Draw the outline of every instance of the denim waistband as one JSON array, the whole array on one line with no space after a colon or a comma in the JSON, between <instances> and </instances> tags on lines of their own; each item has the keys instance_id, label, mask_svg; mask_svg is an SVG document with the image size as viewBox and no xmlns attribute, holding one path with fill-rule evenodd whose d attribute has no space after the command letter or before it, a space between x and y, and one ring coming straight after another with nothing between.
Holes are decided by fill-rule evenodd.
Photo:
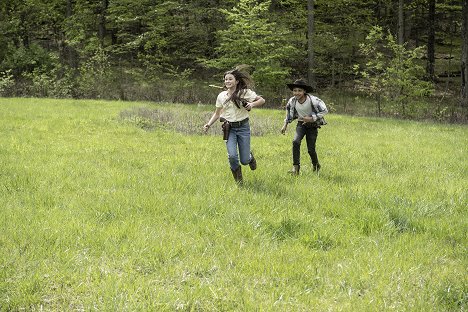
<instances>
[{"instance_id":1,"label":"denim waistband","mask_svg":"<svg viewBox=\"0 0 468 312\"><path fill-rule=\"evenodd\" d=\"M229 122L231 127L235 128L239 127L243 125L249 121L249 118L246 118L240 121L234 122Z\"/></svg>"}]
</instances>

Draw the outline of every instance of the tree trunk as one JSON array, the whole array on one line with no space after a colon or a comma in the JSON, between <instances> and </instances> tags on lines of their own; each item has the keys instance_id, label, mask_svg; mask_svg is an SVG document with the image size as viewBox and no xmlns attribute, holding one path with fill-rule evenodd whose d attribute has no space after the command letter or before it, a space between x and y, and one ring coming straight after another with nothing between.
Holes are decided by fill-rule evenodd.
<instances>
[{"instance_id":1,"label":"tree trunk","mask_svg":"<svg viewBox=\"0 0 468 312\"><path fill-rule=\"evenodd\" d=\"M308 7L308 27L307 31L308 41L308 79L309 83L312 87L316 88L316 84L314 72L314 66L315 68L314 59L313 43L314 27L314 2L313 0L309 0L307 1Z\"/></svg>"},{"instance_id":2,"label":"tree trunk","mask_svg":"<svg viewBox=\"0 0 468 312\"><path fill-rule=\"evenodd\" d=\"M428 31L427 54L427 64L426 73L428 77L431 81L435 81L435 74L434 70L435 60L435 0L429 0L428 5L429 7L427 24L428 22Z\"/></svg>"},{"instance_id":3,"label":"tree trunk","mask_svg":"<svg viewBox=\"0 0 468 312\"><path fill-rule=\"evenodd\" d=\"M378 117L381 117L381 101L382 101L381 97L381 93L378 93L377 96L377 103L378 113Z\"/></svg>"},{"instance_id":4,"label":"tree trunk","mask_svg":"<svg viewBox=\"0 0 468 312\"><path fill-rule=\"evenodd\" d=\"M67 0L66 11L66 17L68 18L72 16L73 12L73 0Z\"/></svg>"},{"instance_id":5,"label":"tree trunk","mask_svg":"<svg viewBox=\"0 0 468 312\"><path fill-rule=\"evenodd\" d=\"M68 44L64 42L64 53L63 57L67 60L69 66L73 68L77 68L78 66L78 59L77 54L74 48ZM69 20L73 15L73 1L75 0L67 0L66 9L66 20ZM67 39L71 39L69 38L64 38ZM65 33L65 37L67 36Z\"/></svg>"},{"instance_id":6,"label":"tree trunk","mask_svg":"<svg viewBox=\"0 0 468 312\"><path fill-rule=\"evenodd\" d=\"M462 35L463 41L461 65L461 74L462 78L461 91L462 98L461 103L463 107L468 108L468 0L463 0L463 6Z\"/></svg>"},{"instance_id":7,"label":"tree trunk","mask_svg":"<svg viewBox=\"0 0 468 312\"><path fill-rule=\"evenodd\" d=\"M104 41L106 33L106 14L108 6L108 0L101 0L101 5L99 19L99 25L98 32L99 40L101 47L104 47Z\"/></svg>"},{"instance_id":8,"label":"tree trunk","mask_svg":"<svg viewBox=\"0 0 468 312\"><path fill-rule=\"evenodd\" d=\"M403 45L405 41L404 35L405 31L404 14L404 0L399 0L398 3L398 44Z\"/></svg>"},{"instance_id":9,"label":"tree trunk","mask_svg":"<svg viewBox=\"0 0 468 312\"><path fill-rule=\"evenodd\" d=\"M332 74L331 81L331 85L333 89L335 86L335 58L336 57L332 56L332 62L331 67L332 71L331 76Z\"/></svg>"}]
</instances>

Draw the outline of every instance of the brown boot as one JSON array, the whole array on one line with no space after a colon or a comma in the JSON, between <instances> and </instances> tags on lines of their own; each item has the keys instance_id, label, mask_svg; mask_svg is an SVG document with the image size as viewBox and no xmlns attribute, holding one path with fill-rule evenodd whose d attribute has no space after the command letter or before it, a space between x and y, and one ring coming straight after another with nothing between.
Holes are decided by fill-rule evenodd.
<instances>
[{"instance_id":1,"label":"brown boot","mask_svg":"<svg viewBox=\"0 0 468 312\"><path fill-rule=\"evenodd\" d=\"M234 178L237 183L237 184L241 185L243 182L242 169L240 164L236 170L231 170Z\"/></svg>"},{"instance_id":2,"label":"brown boot","mask_svg":"<svg viewBox=\"0 0 468 312\"><path fill-rule=\"evenodd\" d=\"M293 165L293 168L289 171L288 172L294 175L299 175L300 169L300 165Z\"/></svg>"}]
</instances>

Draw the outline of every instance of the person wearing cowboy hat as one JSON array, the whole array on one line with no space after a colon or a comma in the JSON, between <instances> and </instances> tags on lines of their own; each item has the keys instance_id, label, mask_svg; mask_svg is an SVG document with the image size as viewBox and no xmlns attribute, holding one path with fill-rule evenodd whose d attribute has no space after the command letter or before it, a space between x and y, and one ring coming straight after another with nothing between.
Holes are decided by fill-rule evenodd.
<instances>
[{"instance_id":1,"label":"person wearing cowboy hat","mask_svg":"<svg viewBox=\"0 0 468 312\"><path fill-rule=\"evenodd\" d=\"M288 101L286 107L286 117L280 133L285 134L287 127L294 119L298 120L294 137L292 144L293 169L289 172L295 175L299 175L300 167L300 148L302 139L306 136L307 147L313 166L313 171L318 173L321 167L318 158L316 150L316 142L320 126L326 124L324 117L328 112L326 105L321 99L310 94L313 90L313 87L309 85L304 80L300 79L287 85L294 95Z\"/></svg>"}]
</instances>

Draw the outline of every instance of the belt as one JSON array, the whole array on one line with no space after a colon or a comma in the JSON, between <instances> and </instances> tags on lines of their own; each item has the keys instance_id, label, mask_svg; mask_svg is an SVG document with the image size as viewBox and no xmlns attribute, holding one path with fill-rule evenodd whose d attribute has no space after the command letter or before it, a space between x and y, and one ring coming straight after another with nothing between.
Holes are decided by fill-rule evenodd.
<instances>
[{"instance_id":1,"label":"belt","mask_svg":"<svg viewBox=\"0 0 468 312\"><path fill-rule=\"evenodd\" d=\"M305 126L303 121L298 121L298 125L302 126L306 128L320 128L320 126L318 126L316 122L309 122L305 123Z\"/></svg>"},{"instance_id":2,"label":"belt","mask_svg":"<svg viewBox=\"0 0 468 312\"><path fill-rule=\"evenodd\" d=\"M234 128L235 128L239 127L243 125L249 121L249 118L246 118L240 121L234 122L229 122L231 127Z\"/></svg>"}]
</instances>

